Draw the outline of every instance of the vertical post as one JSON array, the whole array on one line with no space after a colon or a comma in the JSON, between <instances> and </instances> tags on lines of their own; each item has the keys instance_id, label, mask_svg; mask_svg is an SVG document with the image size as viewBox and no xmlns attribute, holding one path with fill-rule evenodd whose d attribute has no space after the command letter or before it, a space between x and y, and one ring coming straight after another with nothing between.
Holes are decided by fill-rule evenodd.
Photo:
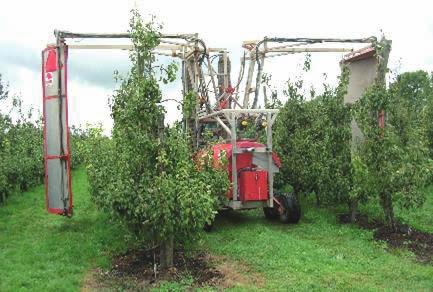
<instances>
[{"instance_id":1,"label":"vertical post","mask_svg":"<svg viewBox=\"0 0 433 292\"><path fill-rule=\"evenodd\" d=\"M223 83L223 93L225 93L229 85L228 74L228 66L227 53L225 50L223 53L223 72L224 76ZM229 99L229 104L228 108L231 108L231 102ZM226 108L225 106L224 108Z\"/></svg>"},{"instance_id":2,"label":"vertical post","mask_svg":"<svg viewBox=\"0 0 433 292\"><path fill-rule=\"evenodd\" d=\"M377 56L378 64L376 80L377 83L385 85L386 81L386 75L388 67L387 66L392 42L389 40L384 39L386 38L382 38L381 42L380 40L380 45L382 46L382 50L380 51L380 55ZM382 129L382 131L385 127L385 113L383 109L378 112L378 127Z\"/></svg>"},{"instance_id":3,"label":"vertical post","mask_svg":"<svg viewBox=\"0 0 433 292\"><path fill-rule=\"evenodd\" d=\"M197 95L198 99L197 98L196 103L194 117L194 128L195 126L194 133L195 140L194 143L194 149L198 149L200 143L199 138L200 140L200 133L199 126L198 113L200 109L200 105L199 98L200 100L199 91L199 81L200 77L199 72L200 69L198 65L198 55L199 51L198 46L198 42L196 39L195 43L194 62L193 61L194 71L193 69L194 75L194 90ZM196 38L198 37L196 33Z\"/></svg>"},{"instance_id":4,"label":"vertical post","mask_svg":"<svg viewBox=\"0 0 433 292\"><path fill-rule=\"evenodd\" d=\"M243 108L245 109L249 108L249 97L251 89L251 85L254 71L255 67L255 57L253 53L251 51L250 54L250 59L247 78L245 89L243 104Z\"/></svg>"},{"instance_id":5,"label":"vertical post","mask_svg":"<svg viewBox=\"0 0 433 292\"><path fill-rule=\"evenodd\" d=\"M231 163L232 161L232 187L233 201L237 201L238 199L238 185L237 166L236 160L237 156L237 147L236 142L237 138L236 131L236 118L237 118L235 113L230 113L231 136L232 152Z\"/></svg>"},{"instance_id":6,"label":"vertical post","mask_svg":"<svg viewBox=\"0 0 433 292\"><path fill-rule=\"evenodd\" d=\"M183 87L183 92L182 90L183 98L189 93L190 87L189 85L188 87L188 76L187 65L185 59L184 60L182 56L182 63L181 79ZM186 133L189 133L190 129L190 127L188 117L185 117L183 114L183 127ZM183 46L182 50L184 55L185 50Z\"/></svg>"},{"instance_id":7,"label":"vertical post","mask_svg":"<svg viewBox=\"0 0 433 292\"><path fill-rule=\"evenodd\" d=\"M231 63L226 51L225 53L225 51L219 54L218 67L218 90L220 100L222 96L225 93L227 88L231 86L230 71L231 73Z\"/></svg>"},{"instance_id":8,"label":"vertical post","mask_svg":"<svg viewBox=\"0 0 433 292\"><path fill-rule=\"evenodd\" d=\"M238 106L241 108L243 108L243 104L242 106L238 101L239 95L239 87L243 77L245 69L245 55L239 59L241 64L239 73L237 81L235 90L236 92L236 94L232 97L233 105L232 109L235 109L237 105Z\"/></svg>"},{"instance_id":9,"label":"vertical post","mask_svg":"<svg viewBox=\"0 0 433 292\"><path fill-rule=\"evenodd\" d=\"M259 92L262 79L263 70L265 57L265 53L262 53L261 57L260 55L260 65L258 68L257 76L256 78L256 82L255 87L256 85L255 91L253 103L252 108L257 108ZM266 42L265 43L266 45Z\"/></svg>"},{"instance_id":10,"label":"vertical post","mask_svg":"<svg viewBox=\"0 0 433 292\"><path fill-rule=\"evenodd\" d=\"M223 54L223 65L224 81L224 92L227 89L228 85L228 71L227 64L228 66L227 57L227 52L224 51Z\"/></svg>"},{"instance_id":11,"label":"vertical post","mask_svg":"<svg viewBox=\"0 0 433 292\"><path fill-rule=\"evenodd\" d=\"M273 199L274 195L273 186L273 176L274 174L272 170L273 168L273 159L272 155L273 151L272 138L272 125L273 121L272 117L272 113L268 112L266 115L267 119L267 143L266 148L267 146L268 166L268 174L269 196L269 201L268 203L269 207L273 207Z\"/></svg>"},{"instance_id":12,"label":"vertical post","mask_svg":"<svg viewBox=\"0 0 433 292\"><path fill-rule=\"evenodd\" d=\"M183 76L184 90L184 94L188 94L189 92L193 92L196 94L195 88L194 77L194 73L193 60L192 62L189 58L183 60L184 68ZM186 123L186 127L191 135L192 139L192 145L195 150L196 144L196 133L195 122L194 115L195 117L195 112L190 114L192 115L188 117L187 118L185 122ZM195 99L198 96L194 96Z\"/></svg>"},{"instance_id":13,"label":"vertical post","mask_svg":"<svg viewBox=\"0 0 433 292\"><path fill-rule=\"evenodd\" d=\"M200 128L199 124L198 113L200 109L199 100L200 97L198 96L198 101L196 102L195 113L194 123L195 131L195 142L194 149L198 149L200 144L200 131L201 133L199 126ZM196 93L198 94L198 92Z\"/></svg>"},{"instance_id":14,"label":"vertical post","mask_svg":"<svg viewBox=\"0 0 433 292\"><path fill-rule=\"evenodd\" d=\"M209 56L207 56L208 69L212 84L215 96L215 99L217 103L218 101L218 92L217 87L215 81L215 73L211 63L210 60Z\"/></svg>"},{"instance_id":15,"label":"vertical post","mask_svg":"<svg viewBox=\"0 0 433 292\"><path fill-rule=\"evenodd\" d=\"M60 150L60 157L61 157L59 161L62 168L60 172L61 190L61 196L63 203L64 207L64 215L68 215L67 202L69 199L69 195L64 193L66 193L64 185L65 185L65 173L67 173L67 162L65 158L64 131L69 129L64 129L63 122L64 119L63 114L63 104L64 100L63 95L63 79L64 75L62 72L62 66L63 66L61 58L62 54L64 54L64 43L57 37L57 44L56 49L57 53L57 57L58 79L57 77L58 85L58 90L57 94L59 102L58 101L59 123L59 134L60 142L59 140Z\"/></svg>"}]
</instances>

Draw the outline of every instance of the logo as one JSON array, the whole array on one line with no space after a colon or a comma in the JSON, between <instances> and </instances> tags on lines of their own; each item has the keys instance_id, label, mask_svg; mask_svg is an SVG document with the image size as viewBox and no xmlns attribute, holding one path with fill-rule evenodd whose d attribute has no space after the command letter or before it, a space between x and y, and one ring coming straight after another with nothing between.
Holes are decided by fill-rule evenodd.
<instances>
[{"instance_id":1,"label":"logo","mask_svg":"<svg viewBox=\"0 0 433 292\"><path fill-rule=\"evenodd\" d=\"M45 75L45 86L48 87L52 87L53 85L53 73L51 72L46 72Z\"/></svg>"}]
</instances>

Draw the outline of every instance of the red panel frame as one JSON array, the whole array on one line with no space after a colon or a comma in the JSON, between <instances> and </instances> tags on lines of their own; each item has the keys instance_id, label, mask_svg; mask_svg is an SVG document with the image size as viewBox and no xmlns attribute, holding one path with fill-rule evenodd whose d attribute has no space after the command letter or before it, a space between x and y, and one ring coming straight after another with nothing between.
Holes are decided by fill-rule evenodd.
<instances>
[{"instance_id":1,"label":"red panel frame","mask_svg":"<svg viewBox=\"0 0 433 292\"><path fill-rule=\"evenodd\" d=\"M63 75L61 69L65 70L63 76L64 80L64 85L65 111L66 139L67 153L64 155L48 155L47 151L46 126L45 120L46 118L46 100L57 98L62 98L57 96L46 96L45 85L45 67L44 52L50 51L57 50L56 46L48 46L42 53L42 77L43 99L43 136L44 158L44 163L45 173L44 177L45 187L45 200L46 208L49 213L68 216L72 216L73 212L73 200L72 187L71 172L70 165L71 167L70 146L70 133L68 119L68 105L67 82L68 78L67 71L68 49L67 45L64 45L64 63L62 68L57 68L59 71L59 76ZM68 186L69 198L69 205L67 209L53 208L49 208L48 187L48 171L47 162L51 159L62 159L66 161L67 165Z\"/></svg>"}]
</instances>

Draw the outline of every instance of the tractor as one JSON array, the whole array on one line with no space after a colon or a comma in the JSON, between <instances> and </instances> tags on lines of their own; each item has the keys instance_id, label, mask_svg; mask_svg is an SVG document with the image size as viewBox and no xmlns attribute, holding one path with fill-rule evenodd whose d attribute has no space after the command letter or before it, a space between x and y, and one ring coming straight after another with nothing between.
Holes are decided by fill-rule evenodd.
<instances>
[{"instance_id":1,"label":"tractor","mask_svg":"<svg viewBox=\"0 0 433 292\"><path fill-rule=\"evenodd\" d=\"M218 160L225 156L227 160L227 171L231 185L223 209L240 210L262 208L266 219L278 219L284 223L297 223L302 215L297 197L292 194L274 189L274 176L279 170L281 162L272 145L272 127L278 115L278 109L266 108L266 93L260 94L265 59L286 55L309 52L348 52L353 60L361 60L373 50L374 37L358 39L308 38L265 38L261 40L243 42L244 51L236 84L231 83L231 61L225 48L209 48L197 34L162 34L154 54L180 59L182 66L182 74L183 95L192 93L196 104L192 115L184 120L184 127L192 133L192 146L197 152L208 144L204 134L209 130L218 138L224 142L215 143L211 148L213 159ZM123 50L133 50L128 33L77 33L55 30L56 43L48 46L42 53L42 71L46 202L48 211L52 213L71 216L73 211L70 168L70 147L69 143L67 75L68 51L72 49ZM261 143L254 139L241 138L238 134L249 123L265 134ZM101 40L123 39L126 43L101 44ZM367 47L355 50L355 44L367 44ZM98 39L97 43L89 43L85 41ZM341 44L338 46L327 47L331 44Z\"/></svg>"}]
</instances>

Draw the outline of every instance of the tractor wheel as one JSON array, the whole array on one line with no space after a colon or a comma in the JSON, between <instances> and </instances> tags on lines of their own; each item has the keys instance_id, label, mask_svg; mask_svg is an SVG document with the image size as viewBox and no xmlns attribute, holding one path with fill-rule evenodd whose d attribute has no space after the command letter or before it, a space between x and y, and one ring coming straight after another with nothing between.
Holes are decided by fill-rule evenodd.
<instances>
[{"instance_id":1,"label":"tractor wheel","mask_svg":"<svg viewBox=\"0 0 433 292\"><path fill-rule=\"evenodd\" d=\"M270 220L274 220L278 218L278 214L274 208L266 207L264 207L263 210L264 214L266 219Z\"/></svg>"},{"instance_id":2,"label":"tractor wheel","mask_svg":"<svg viewBox=\"0 0 433 292\"><path fill-rule=\"evenodd\" d=\"M281 194L283 195L279 195L275 196L275 197L281 205L282 206L275 206L275 211L276 209L279 214L279 218L282 223L298 223L300 219L301 215L301 211L300 206L296 198L293 194Z\"/></svg>"}]
</instances>

